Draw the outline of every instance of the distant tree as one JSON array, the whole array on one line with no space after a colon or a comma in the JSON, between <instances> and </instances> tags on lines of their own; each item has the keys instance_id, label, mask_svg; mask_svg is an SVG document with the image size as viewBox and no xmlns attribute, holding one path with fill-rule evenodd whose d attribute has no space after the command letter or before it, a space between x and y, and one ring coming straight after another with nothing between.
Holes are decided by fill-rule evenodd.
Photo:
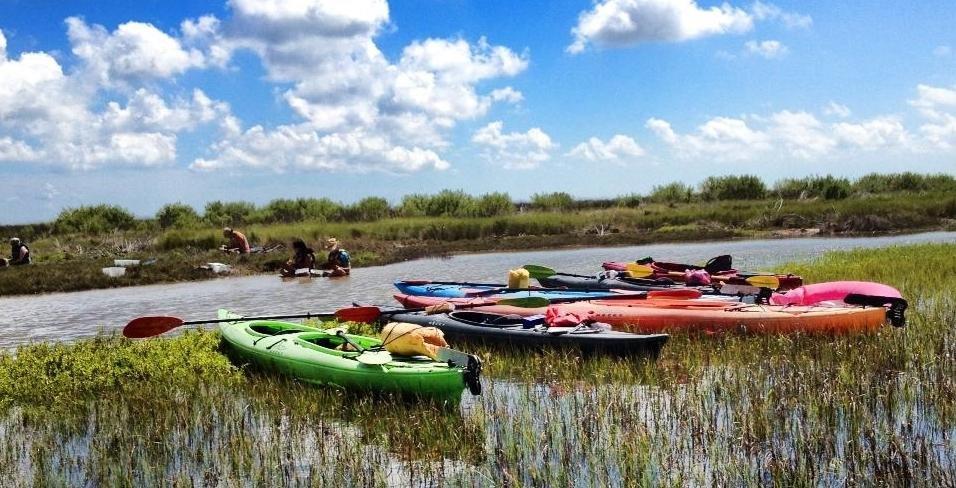
<instances>
[{"instance_id":1,"label":"distant tree","mask_svg":"<svg viewBox=\"0 0 956 488\"><path fill-rule=\"evenodd\" d=\"M751 175L744 175L740 176L713 176L709 177L701 184L700 193L701 197L705 200L752 200L765 198L767 194L767 190L765 184L757 176Z\"/></svg>"},{"instance_id":2,"label":"distant tree","mask_svg":"<svg viewBox=\"0 0 956 488\"><path fill-rule=\"evenodd\" d=\"M155 218L157 222L162 229L177 228L184 228L194 226L199 223L200 217L193 207L183 203L179 202L163 206L157 213Z\"/></svg>"},{"instance_id":3,"label":"distant tree","mask_svg":"<svg viewBox=\"0 0 956 488\"><path fill-rule=\"evenodd\" d=\"M57 217L53 224L53 231L60 234L69 233L76 233L97 234L115 230L130 230L137 226L137 219L127 210L121 207L113 205L102 204L91 206L83 206L63 210Z\"/></svg>"}]
</instances>

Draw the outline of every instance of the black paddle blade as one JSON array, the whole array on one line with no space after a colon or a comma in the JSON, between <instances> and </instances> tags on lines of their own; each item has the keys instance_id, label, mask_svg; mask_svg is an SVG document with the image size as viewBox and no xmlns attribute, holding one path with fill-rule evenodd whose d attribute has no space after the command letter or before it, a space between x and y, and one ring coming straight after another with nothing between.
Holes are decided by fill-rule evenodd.
<instances>
[{"instance_id":1,"label":"black paddle blade","mask_svg":"<svg viewBox=\"0 0 956 488\"><path fill-rule=\"evenodd\" d=\"M146 338L160 335L184 324L183 320L177 317L165 316L151 316L147 317L141 317L131 320L123 329L123 335L128 338Z\"/></svg>"}]
</instances>

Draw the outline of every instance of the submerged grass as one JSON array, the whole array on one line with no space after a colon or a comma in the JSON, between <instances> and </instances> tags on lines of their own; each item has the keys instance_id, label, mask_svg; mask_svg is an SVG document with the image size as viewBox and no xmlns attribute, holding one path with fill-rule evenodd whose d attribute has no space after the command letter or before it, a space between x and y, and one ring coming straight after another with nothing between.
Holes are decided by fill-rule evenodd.
<instances>
[{"instance_id":1,"label":"submerged grass","mask_svg":"<svg viewBox=\"0 0 956 488\"><path fill-rule=\"evenodd\" d=\"M871 279L897 286L911 302L908 327L852 337L764 336L672 337L658 362L601 358L583 360L568 352L527 353L498 348L476 350L485 360L485 393L479 398L466 397L458 410L310 387L270 375L234 369L215 350L215 333L190 333L174 338L132 343L118 338L102 338L73 345L32 345L0 358L0 476L16 485L342 486L346 485L553 486L626 486L727 485L828 486L867 485L950 486L956 484L956 256L956 245L921 245L825 254L814 262L788 264L810 280Z\"/></svg>"}]
</instances>

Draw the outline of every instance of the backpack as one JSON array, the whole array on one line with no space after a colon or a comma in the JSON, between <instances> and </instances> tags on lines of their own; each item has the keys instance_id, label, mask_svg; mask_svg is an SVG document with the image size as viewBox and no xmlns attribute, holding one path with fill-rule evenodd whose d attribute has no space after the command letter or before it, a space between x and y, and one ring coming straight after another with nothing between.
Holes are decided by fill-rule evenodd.
<instances>
[{"instance_id":1,"label":"backpack","mask_svg":"<svg viewBox=\"0 0 956 488\"><path fill-rule=\"evenodd\" d=\"M350 267L350 257L347 251L343 249L340 249L337 257L338 259L338 265L342 267Z\"/></svg>"}]
</instances>

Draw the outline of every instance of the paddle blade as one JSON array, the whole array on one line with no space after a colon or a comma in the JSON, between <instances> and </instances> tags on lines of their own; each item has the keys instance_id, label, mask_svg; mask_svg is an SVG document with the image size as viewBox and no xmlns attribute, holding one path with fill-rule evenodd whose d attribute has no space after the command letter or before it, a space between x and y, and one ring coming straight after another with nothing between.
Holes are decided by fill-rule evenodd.
<instances>
[{"instance_id":1,"label":"paddle blade","mask_svg":"<svg viewBox=\"0 0 956 488\"><path fill-rule=\"evenodd\" d=\"M552 276L556 274L555 270L544 266L538 265L524 265L523 268L529 272L530 277L535 279L542 278L546 278Z\"/></svg>"},{"instance_id":2,"label":"paddle blade","mask_svg":"<svg viewBox=\"0 0 956 488\"><path fill-rule=\"evenodd\" d=\"M699 298L703 295L702 292L696 289L686 288L678 288L680 289L664 290L654 290L647 292L648 298L665 298L688 299L694 299Z\"/></svg>"},{"instance_id":3,"label":"paddle blade","mask_svg":"<svg viewBox=\"0 0 956 488\"><path fill-rule=\"evenodd\" d=\"M772 290L776 290L780 285L779 279L775 276L754 276L746 278L746 282L751 285L762 288L768 288Z\"/></svg>"},{"instance_id":4,"label":"paddle blade","mask_svg":"<svg viewBox=\"0 0 956 488\"><path fill-rule=\"evenodd\" d=\"M382 314L381 310L378 307L368 306L363 307L354 307L337 310L335 313L336 318L342 321L361 322L375 322Z\"/></svg>"},{"instance_id":5,"label":"paddle blade","mask_svg":"<svg viewBox=\"0 0 956 488\"><path fill-rule=\"evenodd\" d=\"M504 299L497 301L497 305L508 305L523 308L534 308L547 307L551 303L547 298L541 297L523 297L521 298Z\"/></svg>"},{"instance_id":6,"label":"paddle blade","mask_svg":"<svg viewBox=\"0 0 956 488\"><path fill-rule=\"evenodd\" d=\"M650 266L634 263L627 263L626 270L630 273L632 277L642 278L655 275L655 270Z\"/></svg>"},{"instance_id":7,"label":"paddle blade","mask_svg":"<svg viewBox=\"0 0 956 488\"><path fill-rule=\"evenodd\" d=\"M141 317L131 320L123 329L123 335L128 338L146 338L160 335L186 323L180 318L168 316L149 316L147 317Z\"/></svg>"}]
</instances>

